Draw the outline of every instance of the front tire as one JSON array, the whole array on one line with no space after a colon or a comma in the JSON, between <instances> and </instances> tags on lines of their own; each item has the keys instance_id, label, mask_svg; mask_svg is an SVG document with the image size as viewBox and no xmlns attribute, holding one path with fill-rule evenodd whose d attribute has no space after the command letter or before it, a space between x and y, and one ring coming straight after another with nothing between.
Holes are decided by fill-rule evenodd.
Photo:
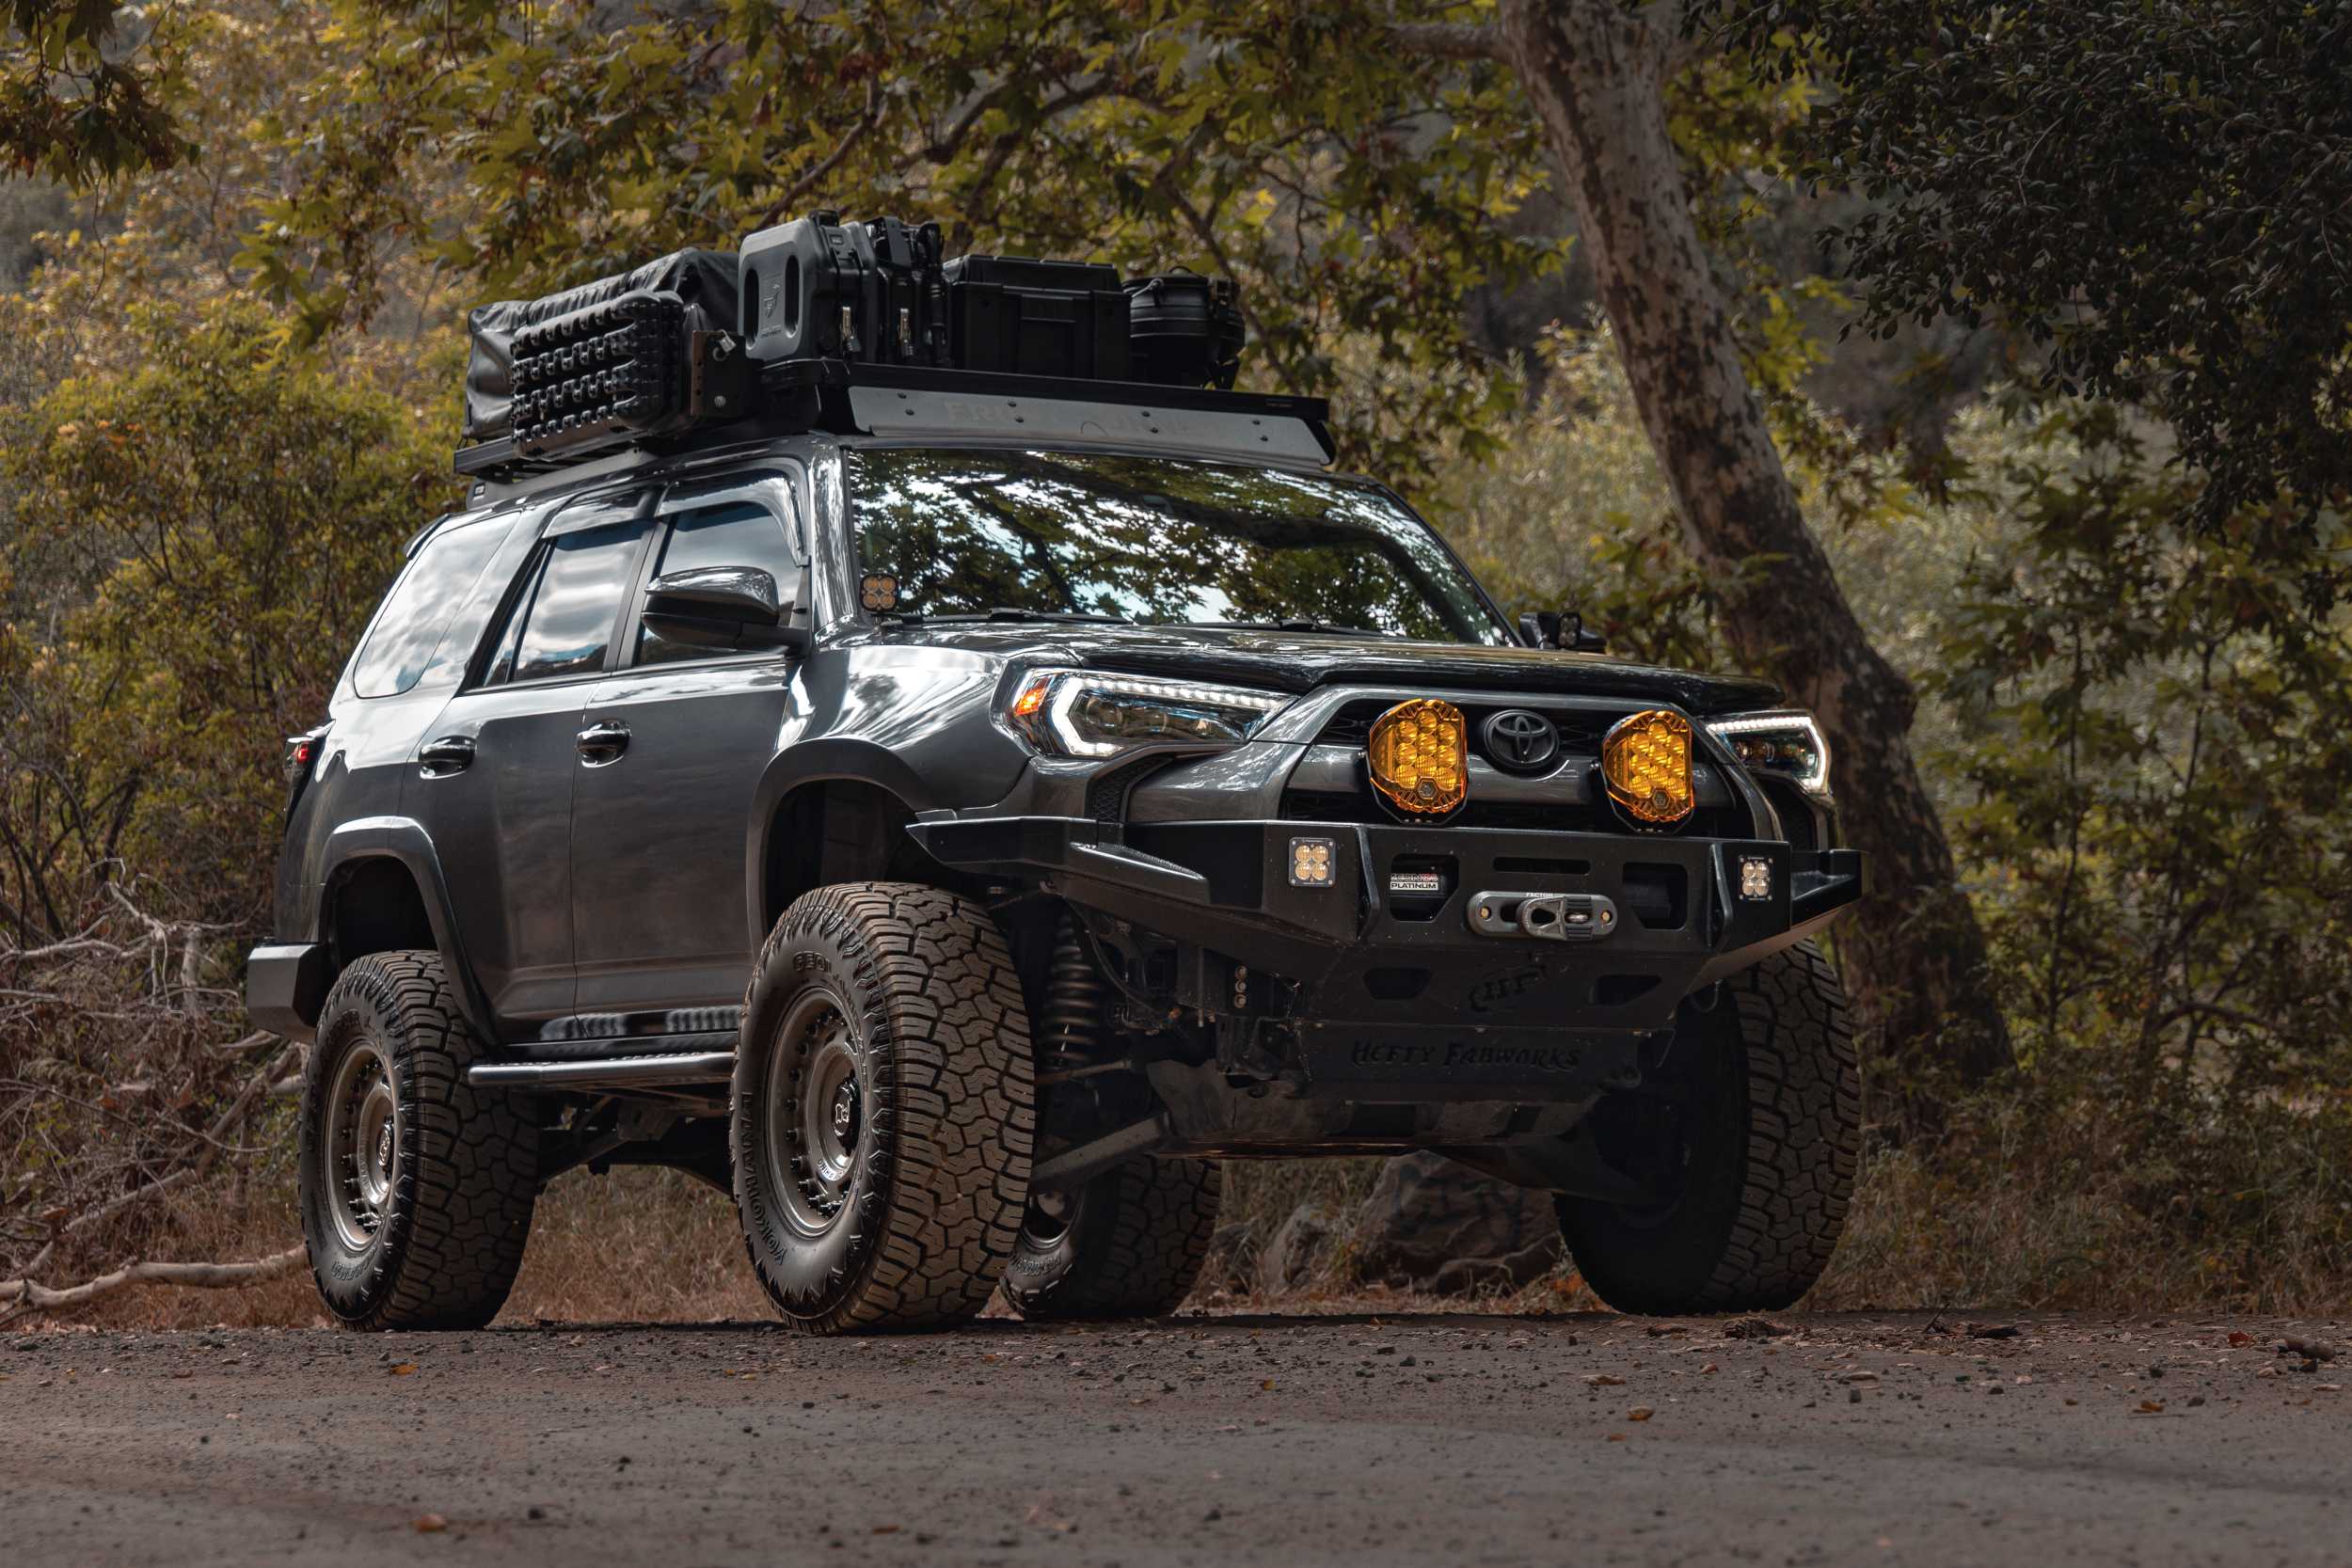
<instances>
[{"instance_id":1,"label":"front tire","mask_svg":"<svg viewBox=\"0 0 2352 1568\"><path fill-rule=\"evenodd\" d=\"M1216 1230L1221 1194L1221 1173L1214 1161L1139 1159L1127 1162L1092 1179L1074 1194L1033 1194L1003 1287L1007 1301L1029 1320L1045 1320L1158 1316L1172 1311L1191 1291L1205 1260Z\"/></svg>"},{"instance_id":2,"label":"front tire","mask_svg":"<svg viewBox=\"0 0 2352 1568\"><path fill-rule=\"evenodd\" d=\"M1723 983L1710 1010L1684 1006L1667 1064L1666 1093L1611 1094L1593 1109L1589 1132L1613 1164L1647 1173L1677 1195L1663 1206L1637 1209L1564 1195L1555 1199L1561 1227L1580 1273L1604 1302L1623 1312L1656 1314L1774 1310L1791 1306L1818 1280L1835 1252L1858 1169L1861 1087L1842 983L1815 944L1806 941Z\"/></svg>"},{"instance_id":3,"label":"front tire","mask_svg":"<svg viewBox=\"0 0 2352 1568\"><path fill-rule=\"evenodd\" d=\"M777 924L754 968L735 1071L729 1141L735 1195L751 1263L787 1323L816 1334L933 1329L963 1322L985 1307L1012 1251L1025 1201L1036 1120L1028 1022L1005 940L984 910L962 898L921 885L872 882L822 887L797 899Z\"/></svg>"},{"instance_id":4,"label":"front tire","mask_svg":"<svg viewBox=\"0 0 2352 1568\"><path fill-rule=\"evenodd\" d=\"M465 1073L484 1050L459 1008L438 954L402 950L361 957L342 972L326 997L303 1089L298 1180L304 1232L319 1293L342 1324L358 1330L479 1328L494 1318L509 1293L523 1256L538 1187L537 1127L525 1101L469 1085Z\"/></svg>"}]
</instances>

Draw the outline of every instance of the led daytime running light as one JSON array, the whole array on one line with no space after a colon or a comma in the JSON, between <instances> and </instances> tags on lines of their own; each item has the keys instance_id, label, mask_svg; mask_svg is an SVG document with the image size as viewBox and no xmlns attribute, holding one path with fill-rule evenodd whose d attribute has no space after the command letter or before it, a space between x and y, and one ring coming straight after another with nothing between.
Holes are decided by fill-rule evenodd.
<instances>
[{"instance_id":1,"label":"led daytime running light","mask_svg":"<svg viewBox=\"0 0 2352 1568\"><path fill-rule=\"evenodd\" d=\"M1234 687L1073 670L1033 672L1022 685L1004 715L1007 724L1041 752L1075 757L1106 758L1144 746L1163 744L1214 750L1240 743L1290 701L1287 697Z\"/></svg>"}]
</instances>

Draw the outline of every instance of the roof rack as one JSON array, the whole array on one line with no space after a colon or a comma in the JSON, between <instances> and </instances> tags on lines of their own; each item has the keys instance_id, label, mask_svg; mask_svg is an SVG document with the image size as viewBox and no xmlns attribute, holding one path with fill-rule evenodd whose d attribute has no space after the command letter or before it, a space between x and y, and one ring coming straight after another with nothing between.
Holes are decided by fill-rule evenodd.
<instances>
[{"instance_id":1,"label":"roof rack","mask_svg":"<svg viewBox=\"0 0 2352 1568\"><path fill-rule=\"evenodd\" d=\"M647 436L628 449L648 454L680 451L719 441L822 430L836 434L947 437L1008 436L1167 449L1199 454L1323 466L1335 456L1326 399L1142 383L898 365L867 365L823 357L759 365L738 402L746 411L728 420L702 420L670 435ZM526 456L510 436L460 449L454 459L458 472L508 483L580 469L611 470L613 449Z\"/></svg>"}]
</instances>

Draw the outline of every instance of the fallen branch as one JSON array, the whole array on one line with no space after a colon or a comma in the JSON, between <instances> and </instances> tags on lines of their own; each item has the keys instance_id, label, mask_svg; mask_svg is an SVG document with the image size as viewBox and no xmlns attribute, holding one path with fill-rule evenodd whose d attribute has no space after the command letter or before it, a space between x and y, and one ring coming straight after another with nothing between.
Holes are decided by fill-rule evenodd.
<instances>
[{"instance_id":1,"label":"fallen branch","mask_svg":"<svg viewBox=\"0 0 2352 1568\"><path fill-rule=\"evenodd\" d=\"M1 1322L30 1312L45 1312L79 1307L101 1296L130 1286L155 1284L209 1289L235 1289L256 1284L290 1272L306 1258L306 1248L298 1245L280 1253L246 1262L135 1262L87 1282L62 1290L50 1290L28 1278L0 1281L0 1303L12 1308Z\"/></svg>"}]
</instances>

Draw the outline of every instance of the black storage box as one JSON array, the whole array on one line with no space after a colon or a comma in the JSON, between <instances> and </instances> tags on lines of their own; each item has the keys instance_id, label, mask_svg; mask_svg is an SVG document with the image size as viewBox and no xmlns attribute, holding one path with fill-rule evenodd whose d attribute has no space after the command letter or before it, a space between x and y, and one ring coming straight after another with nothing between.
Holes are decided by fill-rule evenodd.
<instances>
[{"instance_id":1,"label":"black storage box","mask_svg":"<svg viewBox=\"0 0 2352 1568\"><path fill-rule=\"evenodd\" d=\"M475 309L469 316L471 351L465 395L465 435L469 442L488 443L511 436L525 439L514 423L517 338L528 329L632 295L668 294L676 300L681 310L675 324L678 334L732 326L739 315L737 258L733 253L685 249L619 275L533 299L501 301ZM676 350L679 365L684 366L688 350L682 341ZM551 384L536 389L552 392Z\"/></svg>"},{"instance_id":2,"label":"black storage box","mask_svg":"<svg viewBox=\"0 0 2352 1568\"><path fill-rule=\"evenodd\" d=\"M754 357L762 362L828 356L860 363L948 365L950 360L939 225L911 226L892 217L844 225L834 212L820 212L745 237L739 253L742 282L740 331Z\"/></svg>"},{"instance_id":3,"label":"black storage box","mask_svg":"<svg viewBox=\"0 0 2352 1568\"><path fill-rule=\"evenodd\" d=\"M1129 303L1114 268L1104 265L971 254L946 263L948 312L956 365L964 370L1120 381L1130 379Z\"/></svg>"},{"instance_id":4,"label":"black storage box","mask_svg":"<svg viewBox=\"0 0 2352 1568\"><path fill-rule=\"evenodd\" d=\"M1124 286L1129 300L1134 379L1169 386L1233 388L1246 334L1245 324L1237 305L1237 286L1229 278L1211 279L1186 270L1128 281Z\"/></svg>"}]
</instances>

